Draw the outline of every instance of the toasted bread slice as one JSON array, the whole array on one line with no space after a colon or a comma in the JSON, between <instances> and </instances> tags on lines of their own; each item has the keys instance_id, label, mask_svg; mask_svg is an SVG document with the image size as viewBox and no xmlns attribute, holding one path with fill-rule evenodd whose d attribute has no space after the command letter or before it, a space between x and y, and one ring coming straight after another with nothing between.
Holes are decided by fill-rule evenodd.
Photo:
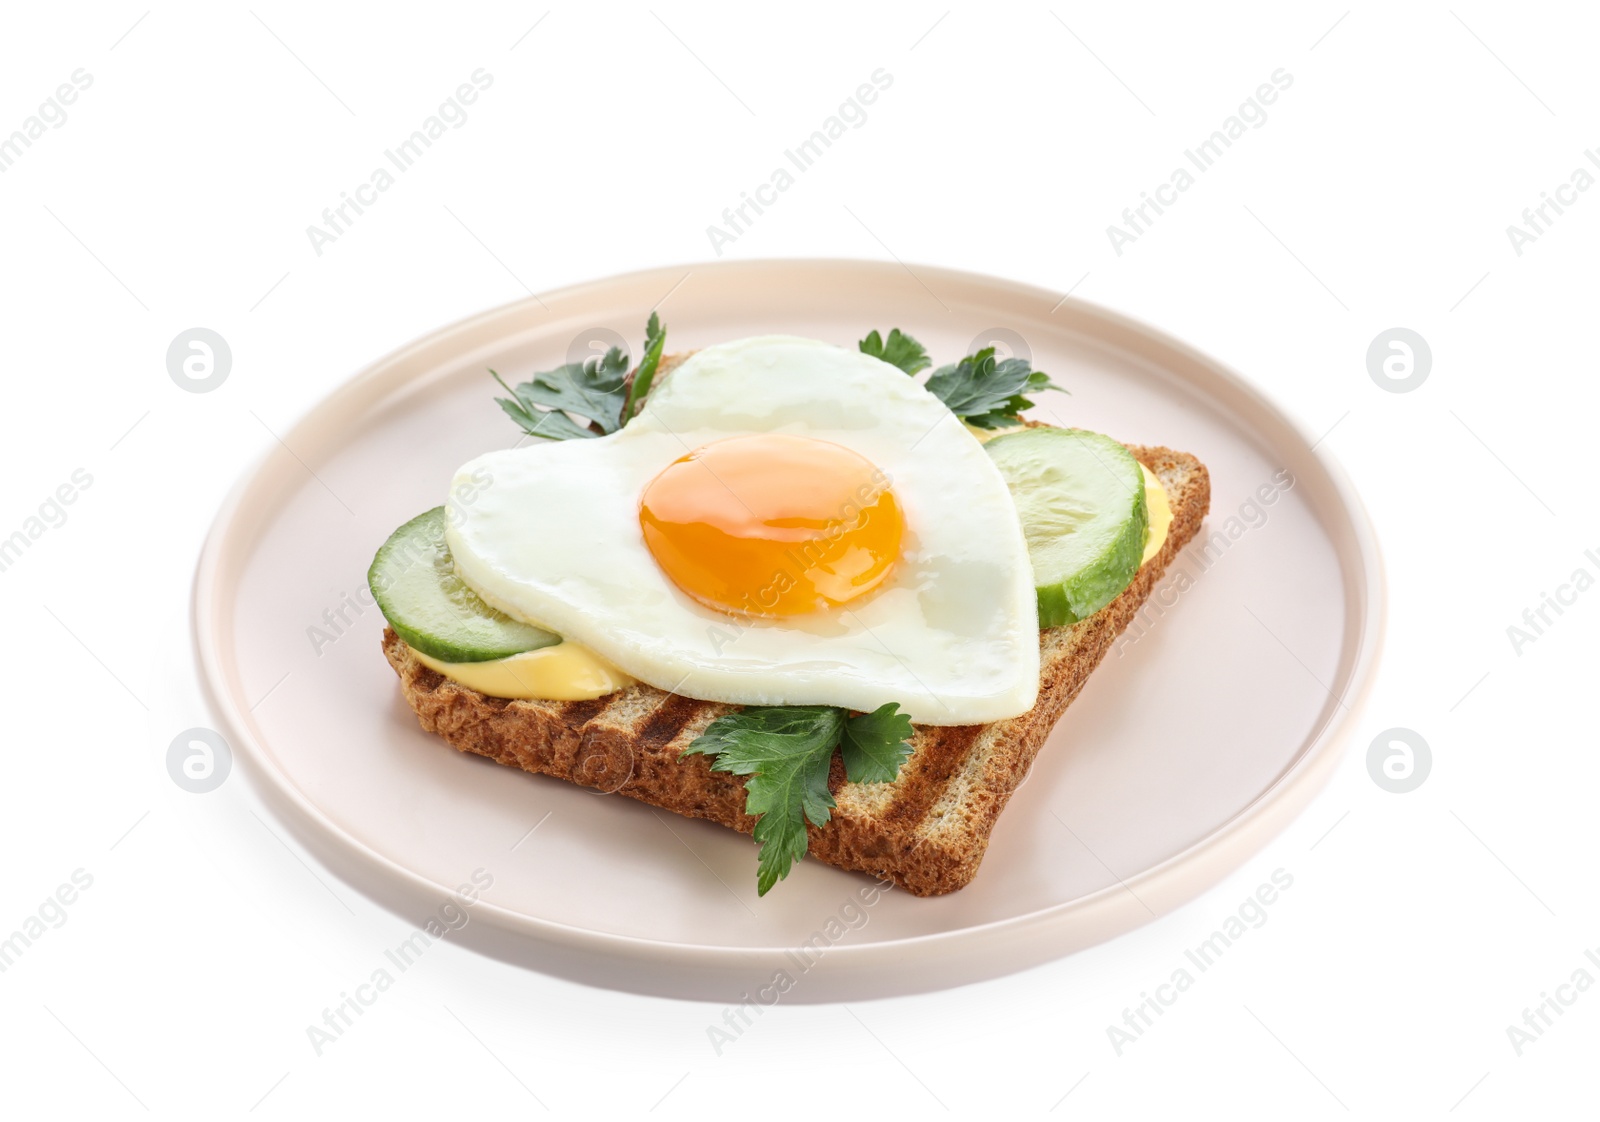
<instances>
[{"instance_id":1,"label":"toasted bread slice","mask_svg":"<svg viewBox=\"0 0 1600 1122\"><path fill-rule=\"evenodd\" d=\"M838 805L825 828L808 827L810 857L836 866L882 876L917 896L939 895L964 887L977 872L1000 812L1023 779L1050 730L1142 605L1177 553L1196 535L1209 507L1209 474L1197 458L1161 447L1128 446L1133 455L1160 479L1168 494L1174 516L1165 545L1139 571L1127 589L1101 611L1077 624L1041 630L1041 688L1035 708L1018 717L976 726L916 727L911 756L892 783L850 784L836 755L828 783ZM423 729L441 735L451 746L511 766L627 796L683 815L709 819L749 834L757 821L745 813L744 778L712 770L707 756L681 754L714 718L738 708L670 694L640 682L594 701L500 700L463 687L422 665L392 630L385 629L382 646Z\"/></svg>"}]
</instances>

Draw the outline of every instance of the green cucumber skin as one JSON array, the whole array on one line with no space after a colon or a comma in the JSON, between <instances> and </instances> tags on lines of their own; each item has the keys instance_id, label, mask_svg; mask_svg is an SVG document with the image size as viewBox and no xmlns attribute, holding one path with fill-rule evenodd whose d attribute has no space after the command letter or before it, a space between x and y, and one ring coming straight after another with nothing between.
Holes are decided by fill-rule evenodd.
<instances>
[{"instance_id":1,"label":"green cucumber skin","mask_svg":"<svg viewBox=\"0 0 1600 1122\"><path fill-rule=\"evenodd\" d=\"M483 602L456 577L445 539L446 511L441 505L401 525L379 549L368 572L368 585L378 606L395 633L412 648L428 656L450 663L485 662L560 643L560 636L506 616Z\"/></svg>"},{"instance_id":2,"label":"green cucumber skin","mask_svg":"<svg viewBox=\"0 0 1600 1122\"><path fill-rule=\"evenodd\" d=\"M1076 573L1035 575L1040 628L1063 626L1079 622L1105 607L1129 585L1139 569L1148 530L1148 508L1142 473L1130 452L1106 436L1084 430L1041 427L1006 434L985 443L992 456L1000 450L998 461L1004 475L1006 454L1021 449L1048 447L1045 442L1064 439L1091 442L1100 447L1095 460L1112 471L1120 465L1133 502L1106 548L1089 564Z\"/></svg>"},{"instance_id":3,"label":"green cucumber skin","mask_svg":"<svg viewBox=\"0 0 1600 1122\"><path fill-rule=\"evenodd\" d=\"M1111 602L1127 587L1131 580L1094 580L1091 574L1086 574L1076 582L1069 582L1036 588L1041 628L1068 625L1089 617ZM1148 507L1144 490L1141 485L1136 502L1137 518L1128 524L1128 532L1121 534L1113 548L1113 559L1117 567L1131 569L1136 575L1143 553L1148 525Z\"/></svg>"}]
</instances>

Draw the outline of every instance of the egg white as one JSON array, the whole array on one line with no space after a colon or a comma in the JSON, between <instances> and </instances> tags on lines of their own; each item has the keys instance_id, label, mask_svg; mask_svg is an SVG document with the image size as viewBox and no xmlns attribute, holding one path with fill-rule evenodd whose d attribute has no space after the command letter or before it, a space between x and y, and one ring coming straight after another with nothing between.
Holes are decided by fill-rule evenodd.
<instances>
[{"instance_id":1,"label":"egg white","mask_svg":"<svg viewBox=\"0 0 1600 1122\"><path fill-rule=\"evenodd\" d=\"M1039 662L1036 600L1025 540L1006 485L987 453L945 405L898 369L873 357L813 340L767 335L699 350L657 385L640 414L615 435L491 452L461 467L456 483L489 476L489 485L451 491L447 540L462 578L491 605L588 647L632 676L664 690L706 700L743 704L828 704L866 711L896 701L920 724L979 724L1026 713L1037 699ZM778 620L734 616L705 607L674 586L646 550L637 516L642 489L669 463L712 441L755 433L786 433L821 438L855 450L887 473L907 524L901 559L879 590L839 609Z\"/></svg>"}]
</instances>

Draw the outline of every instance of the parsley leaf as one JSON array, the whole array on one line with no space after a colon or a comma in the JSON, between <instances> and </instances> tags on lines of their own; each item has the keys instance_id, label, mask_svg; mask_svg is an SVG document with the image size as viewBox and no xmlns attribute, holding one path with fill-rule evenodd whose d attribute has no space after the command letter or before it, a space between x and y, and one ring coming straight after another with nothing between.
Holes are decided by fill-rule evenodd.
<instances>
[{"instance_id":1,"label":"parsley leaf","mask_svg":"<svg viewBox=\"0 0 1600 1122\"><path fill-rule=\"evenodd\" d=\"M757 894L764 895L806 852L808 845L804 819L819 827L826 824L836 802L827 789L828 771L844 725L844 711L831 706L751 708L715 719L684 753L716 756L711 769L746 776L746 812L758 818L753 835L760 845Z\"/></svg>"},{"instance_id":2,"label":"parsley leaf","mask_svg":"<svg viewBox=\"0 0 1600 1122\"><path fill-rule=\"evenodd\" d=\"M682 753L713 756L712 770L747 776L745 812L757 818L753 836L760 845L758 861L758 895L765 895L809 849L805 822L821 828L829 821L835 801L827 786L834 750L841 749L850 782L885 782L893 779L910 752L911 722L892 702L871 713L849 718L844 709L827 706L749 707L716 719Z\"/></svg>"},{"instance_id":3,"label":"parsley leaf","mask_svg":"<svg viewBox=\"0 0 1600 1122\"><path fill-rule=\"evenodd\" d=\"M887 341L883 339L877 330L871 331L867 337L859 341L858 347L861 352L878 358L899 368L909 375L913 375L932 364L924 347L915 339L895 328L890 331Z\"/></svg>"},{"instance_id":4,"label":"parsley leaf","mask_svg":"<svg viewBox=\"0 0 1600 1122\"><path fill-rule=\"evenodd\" d=\"M496 398L503 410L529 434L550 439L587 438L614 432L621 426L621 411L627 396L625 383L629 357L619 348L613 347L604 356L561 366L514 387L508 386L494 371L490 371L503 388L512 394L512 400ZM580 426L567 414L589 419L589 427Z\"/></svg>"},{"instance_id":5,"label":"parsley leaf","mask_svg":"<svg viewBox=\"0 0 1600 1122\"><path fill-rule=\"evenodd\" d=\"M647 393L661 359L666 333L654 312L648 322L644 358L630 383L628 352L613 346L602 356L564 365L512 387L491 369L490 374L512 397L495 399L507 415L530 435L551 439L591 438L616 432L636 413L635 406ZM573 417L588 421L587 425L579 424Z\"/></svg>"},{"instance_id":6,"label":"parsley leaf","mask_svg":"<svg viewBox=\"0 0 1600 1122\"><path fill-rule=\"evenodd\" d=\"M900 766L911 755L910 739L914 732L909 716L899 712L897 703L888 703L877 710L846 719L840 748L848 779L852 783L891 782L898 774Z\"/></svg>"},{"instance_id":7,"label":"parsley leaf","mask_svg":"<svg viewBox=\"0 0 1600 1122\"><path fill-rule=\"evenodd\" d=\"M940 367L927 379L926 388L940 398L959 417L971 425L988 430L1021 422L1018 413L1034 404L1025 394L1050 389L1069 392L1052 382L1045 373L1032 370L1028 360L1015 357L996 361L993 347L987 347L952 364Z\"/></svg>"},{"instance_id":8,"label":"parsley leaf","mask_svg":"<svg viewBox=\"0 0 1600 1122\"><path fill-rule=\"evenodd\" d=\"M647 326L644 355L630 385L622 411L622 423L626 424L636 413L637 408L649 391L661 359L667 330L660 324L658 314L652 311Z\"/></svg>"},{"instance_id":9,"label":"parsley leaf","mask_svg":"<svg viewBox=\"0 0 1600 1122\"><path fill-rule=\"evenodd\" d=\"M1026 394L1052 389L1069 392L1050 381L1048 375L1031 369L1030 361L1016 357L997 361L990 346L955 363L938 368L928 379L925 387L942 400L959 418L976 427L994 429L1020 423L1020 412L1034 405ZM894 327L885 340L876 329L858 343L859 350L894 365L911 376L931 365L925 349L918 341Z\"/></svg>"},{"instance_id":10,"label":"parsley leaf","mask_svg":"<svg viewBox=\"0 0 1600 1122\"><path fill-rule=\"evenodd\" d=\"M590 429L578 425L563 412L538 410L529 403L525 404L520 396L500 379L497 373L491 369L491 374L513 395L513 399L495 398L503 410L529 435L558 440L593 437L597 434Z\"/></svg>"}]
</instances>

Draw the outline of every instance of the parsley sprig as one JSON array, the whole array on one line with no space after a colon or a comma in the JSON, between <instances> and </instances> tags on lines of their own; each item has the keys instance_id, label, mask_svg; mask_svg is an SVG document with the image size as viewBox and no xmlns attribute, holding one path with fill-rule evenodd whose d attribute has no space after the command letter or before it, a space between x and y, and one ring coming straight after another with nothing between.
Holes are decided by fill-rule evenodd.
<instances>
[{"instance_id":1,"label":"parsley sprig","mask_svg":"<svg viewBox=\"0 0 1600 1122\"><path fill-rule=\"evenodd\" d=\"M909 375L914 375L931 364L924 347L915 339L894 328L885 341L876 329L858 343L859 350L899 368Z\"/></svg>"},{"instance_id":2,"label":"parsley sprig","mask_svg":"<svg viewBox=\"0 0 1600 1122\"><path fill-rule=\"evenodd\" d=\"M650 388L661 359L666 333L654 312L648 322L643 357L631 380L628 376L630 362L628 352L613 346L602 356L564 365L512 387L491 369L491 375L511 397L495 399L508 416L530 435L557 440L596 437L616 432L636 414ZM589 422L581 426L573 416Z\"/></svg>"},{"instance_id":3,"label":"parsley sprig","mask_svg":"<svg viewBox=\"0 0 1600 1122\"><path fill-rule=\"evenodd\" d=\"M1051 381L1047 374L1033 370L1028 360L1016 357L996 361L994 347L987 347L952 364L937 368L925 386L966 423L983 429L993 429L1020 423L1020 412L1033 406L1034 402L1024 395L1050 389L1069 392Z\"/></svg>"},{"instance_id":4,"label":"parsley sprig","mask_svg":"<svg viewBox=\"0 0 1600 1122\"><path fill-rule=\"evenodd\" d=\"M945 403L957 417L978 428L996 429L1021 423L1020 413L1035 403L1025 395L1049 389L1070 392L1052 382L1047 374L1032 369L1029 360L1015 357L997 361L993 346L934 370L925 384L927 389ZM859 351L887 361L912 376L930 364L922 344L895 328L885 341L876 329L858 343Z\"/></svg>"},{"instance_id":5,"label":"parsley sprig","mask_svg":"<svg viewBox=\"0 0 1600 1122\"><path fill-rule=\"evenodd\" d=\"M808 850L807 821L819 828L826 825L836 804L827 784L835 749L840 751L848 780L853 783L891 782L910 753L911 721L893 702L872 712L851 716L844 709L827 706L749 707L716 719L682 754L713 756L712 770L746 776L746 813L757 818L753 836L760 846L758 861L758 895L765 895Z\"/></svg>"}]
</instances>

